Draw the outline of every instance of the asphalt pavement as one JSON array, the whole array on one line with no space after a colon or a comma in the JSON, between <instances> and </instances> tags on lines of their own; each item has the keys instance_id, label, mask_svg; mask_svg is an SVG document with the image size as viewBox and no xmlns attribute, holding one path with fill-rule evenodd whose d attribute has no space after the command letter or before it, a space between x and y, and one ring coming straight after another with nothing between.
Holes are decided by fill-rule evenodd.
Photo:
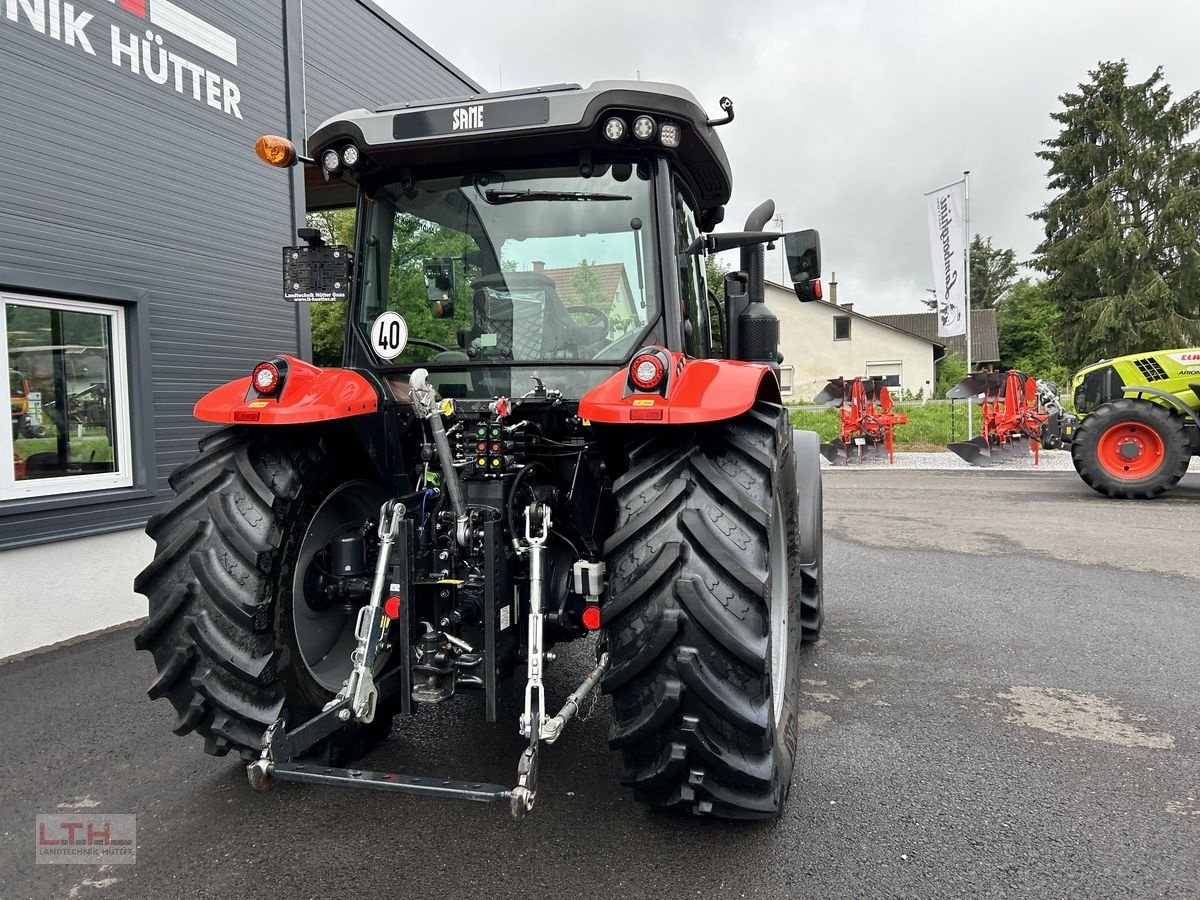
<instances>
[{"instance_id":1,"label":"asphalt pavement","mask_svg":"<svg viewBox=\"0 0 1200 900\"><path fill-rule=\"evenodd\" d=\"M134 652L130 628L0 666L0 898L345 897L545 897L1200 898L1200 652L1200 477L1190 474L1175 492L1155 502L1118 503L1095 496L1071 473L882 471L827 472L827 621L824 639L803 653L803 730L790 806L780 823L747 825L660 814L640 808L617 782L617 762L605 748L608 708L604 699L543 755L538 807L524 823L513 822L504 808L288 784L262 796L248 790L242 765L203 755L198 738L172 736L173 711L143 694L154 673L148 654ZM465 697L405 724L362 766L511 783L520 746L513 723L486 725ZM34 865L34 815L66 811L137 815L137 857L134 865ZM588 647L567 651L551 671L552 695L562 698L583 671Z\"/></svg>"}]
</instances>

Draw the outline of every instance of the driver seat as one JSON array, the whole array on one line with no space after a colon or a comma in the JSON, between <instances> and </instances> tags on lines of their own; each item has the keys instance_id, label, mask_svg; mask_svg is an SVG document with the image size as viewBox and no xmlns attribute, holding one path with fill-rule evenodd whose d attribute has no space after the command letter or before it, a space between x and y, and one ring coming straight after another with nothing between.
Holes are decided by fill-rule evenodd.
<instances>
[{"instance_id":1,"label":"driver seat","mask_svg":"<svg viewBox=\"0 0 1200 900\"><path fill-rule=\"evenodd\" d=\"M552 359L573 348L576 342L574 336L575 324L558 294L554 281L546 275L535 272L502 272L484 276L472 282L475 324L469 335L474 340L485 334L496 334L496 347L508 349L511 360Z\"/></svg>"}]
</instances>

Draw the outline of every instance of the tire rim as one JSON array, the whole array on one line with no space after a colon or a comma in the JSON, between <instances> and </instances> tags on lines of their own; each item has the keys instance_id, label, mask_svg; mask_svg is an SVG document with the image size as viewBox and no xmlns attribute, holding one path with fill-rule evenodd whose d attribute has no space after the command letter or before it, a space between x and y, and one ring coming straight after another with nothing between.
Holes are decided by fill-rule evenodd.
<instances>
[{"instance_id":1,"label":"tire rim","mask_svg":"<svg viewBox=\"0 0 1200 900\"><path fill-rule=\"evenodd\" d=\"M357 614L348 614L339 606L315 610L305 599L305 580L318 554L328 546L334 535L347 525L376 517L383 501L381 487L369 481L351 481L341 485L324 499L310 522L300 546L292 581L292 619L297 648L304 664L312 678L329 692L337 693L351 672L351 653L355 645L354 629ZM373 572L367 571L367 577L373 577Z\"/></svg>"},{"instance_id":2,"label":"tire rim","mask_svg":"<svg viewBox=\"0 0 1200 900\"><path fill-rule=\"evenodd\" d=\"M769 544L771 578L770 605L771 685L774 720L777 725L783 710L788 658L788 634L789 620L788 599L790 595L787 551L787 539L782 504L776 499L772 516L771 537Z\"/></svg>"},{"instance_id":3,"label":"tire rim","mask_svg":"<svg viewBox=\"0 0 1200 900\"><path fill-rule=\"evenodd\" d=\"M1136 480L1152 475L1162 464L1165 449L1163 440L1156 430L1140 422L1123 422L1109 428L1100 438L1097 445L1098 460L1105 472L1117 478Z\"/></svg>"}]
</instances>

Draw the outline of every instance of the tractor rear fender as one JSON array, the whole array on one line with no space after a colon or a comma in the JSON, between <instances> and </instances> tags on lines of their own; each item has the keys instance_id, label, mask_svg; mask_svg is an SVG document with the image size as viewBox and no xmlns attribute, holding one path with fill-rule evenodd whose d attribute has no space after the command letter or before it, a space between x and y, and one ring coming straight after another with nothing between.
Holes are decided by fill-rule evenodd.
<instances>
[{"instance_id":1,"label":"tractor rear fender","mask_svg":"<svg viewBox=\"0 0 1200 900\"><path fill-rule=\"evenodd\" d=\"M667 425L708 423L732 419L750 410L756 401L781 403L781 396L777 377L768 366L735 360L687 359L683 354L661 351L671 359L660 384L653 391L639 391L633 385L628 369L624 368L588 392L580 401L579 415L589 421L608 424L644 424Z\"/></svg>"},{"instance_id":2,"label":"tractor rear fender","mask_svg":"<svg viewBox=\"0 0 1200 900\"><path fill-rule=\"evenodd\" d=\"M215 388L196 403L193 413L197 418L207 422L253 425L283 425L313 423L373 413L379 409L379 393L361 374L347 369L319 368L290 355L272 358L280 373L279 386L270 394L263 394L252 388L250 376L238 379Z\"/></svg>"}]
</instances>

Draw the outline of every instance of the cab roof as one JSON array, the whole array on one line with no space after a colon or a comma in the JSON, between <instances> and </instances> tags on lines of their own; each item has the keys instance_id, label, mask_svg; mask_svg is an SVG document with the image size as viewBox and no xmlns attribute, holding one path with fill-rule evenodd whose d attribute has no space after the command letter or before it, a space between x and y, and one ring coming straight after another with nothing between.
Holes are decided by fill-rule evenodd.
<instances>
[{"instance_id":1,"label":"cab roof","mask_svg":"<svg viewBox=\"0 0 1200 900\"><path fill-rule=\"evenodd\" d=\"M345 112L322 123L308 139L307 152L318 164L305 168L311 206L335 205L315 198L336 192L337 181L327 183L319 164L323 152L355 143L364 160L352 171L352 177L406 169L419 179L421 169L578 155L583 162L590 153L662 153L672 158L695 195L701 210L722 206L730 200L732 177L727 155L704 109L691 93L678 85L641 81L602 81L585 88L577 84L562 84L407 103ZM658 130L650 141L640 142L629 133L634 117L646 113L659 124L672 123L680 127L679 146L671 149L660 145ZM601 131L605 122L616 115L626 122L626 135L618 143L609 142Z\"/></svg>"}]
</instances>

